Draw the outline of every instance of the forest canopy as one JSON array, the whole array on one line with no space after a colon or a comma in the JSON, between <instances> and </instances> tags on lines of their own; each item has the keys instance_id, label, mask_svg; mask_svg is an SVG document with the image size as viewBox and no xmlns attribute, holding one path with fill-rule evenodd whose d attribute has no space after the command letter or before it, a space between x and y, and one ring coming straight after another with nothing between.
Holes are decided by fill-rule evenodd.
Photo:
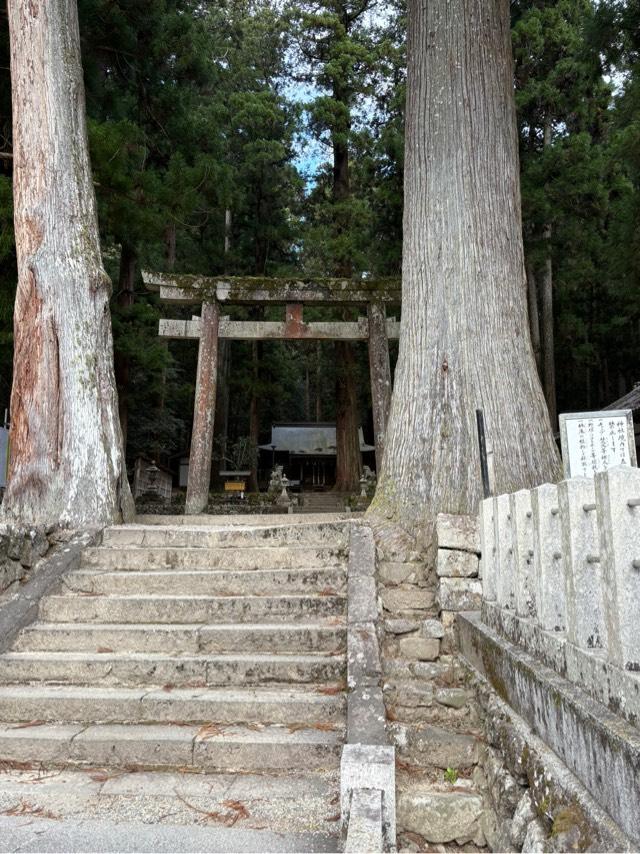
<instances>
[{"instance_id":1,"label":"forest canopy","mask_svg":"<svg viewBox=\"0 0 640 854\"><path fill-rule=\"evenodd\" d=\"M146 452L165 462L186 452L191 428L197 352L191 341L164 343L157 337L158 319L167 312L141 282L142 268L214 275L331 275L347 259L353 277L400 275L402 236L406 14L400 2L302 2L154 0L78 0L92 165L104 262L113 284L112 307L116 372L129 461ZM551 412L593 409L613 402L640 380L640 5L620 0L517 0L511 3L526 261L533 344ZM223 427L231 448L255 431L264 443L273 421L333 421L336 415L336 361L331 343L234 341L221 356ZM2 7L0 19L0 416L9 405L12 376L12 319L16 280L12 219L12 145L7 15ZM369 440L372 432L366 347L355 346L359 416ZM349 179L346 191L337 196L331 146L342 146L348 155ZM235 309L236 318L269 317L270 309Z\"/></svg>"}]
</instances>

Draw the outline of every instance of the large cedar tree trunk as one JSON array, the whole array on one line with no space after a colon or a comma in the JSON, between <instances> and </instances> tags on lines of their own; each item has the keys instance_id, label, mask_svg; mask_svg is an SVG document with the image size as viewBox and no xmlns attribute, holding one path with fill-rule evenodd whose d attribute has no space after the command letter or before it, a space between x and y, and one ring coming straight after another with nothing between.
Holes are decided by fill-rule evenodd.
<instances>
[{"instance_id":1,"label":"large cedar tree trunk","mask_svg":"<svg viewBox=\"0 0 640 854\"><path fill-rule=\"evenodd\" d=\"M12 406L10 478L3 506L5 517L30 524L80 526L108 524L131 516L133 506L126 475L114 377L112 336L109 306L110 282L104 270L100 253L95 199L89 162L76 1L72 0L8 0L13 109L15 233L18 265L18 283L14 316L14 372Z\"/></svg>"},{"instance_id":2,"label":"large cedar tree trunk","mask_svg":"<svg viewBox=\"0 0 640 854\"><path fill-rule=\"evenodd\" d=\"M484 409L489 444L494 453L495 487L501 493L557 479L559 463L530 341L523 250L508 0L409 0L408 75L401 341L384 460L372 510L428 535L437 512L476 513L481 493L475 409Z\"/></svg>"}]
</instances>

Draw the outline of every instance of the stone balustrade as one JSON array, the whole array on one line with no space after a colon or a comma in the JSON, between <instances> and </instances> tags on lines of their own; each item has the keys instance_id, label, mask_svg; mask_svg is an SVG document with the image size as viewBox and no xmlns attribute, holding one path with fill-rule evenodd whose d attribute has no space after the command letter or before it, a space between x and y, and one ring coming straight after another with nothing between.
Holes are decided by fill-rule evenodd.
<instances>
[{"instance_id":1,"label":"stone balustrade","mask_svg":"<svg viewBox=\"0 0 640 854\"><path fill-rule=\"evenodd\" d=\"M481 574L483 586L482 619L488 625L538 658L634 723L640 721L640 475L640 469L620 465L590 478L576 478L483 500L480 511L481 547Z\"/></svg>"}]
</instances>

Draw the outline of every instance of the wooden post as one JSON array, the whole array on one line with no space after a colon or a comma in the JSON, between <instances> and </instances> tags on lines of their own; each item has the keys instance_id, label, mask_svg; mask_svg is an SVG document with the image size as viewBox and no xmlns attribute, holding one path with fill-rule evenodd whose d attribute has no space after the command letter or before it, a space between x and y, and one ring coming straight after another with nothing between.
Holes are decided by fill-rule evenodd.
<instances>
[{"instance_id":1,"label":"wooden post","mask_svg":"<svg viewBox=\"0 0 640 854\"><path fill-rule=\"evenodd\" d=\"M380 472L384 448L385 436L392 393L389 350L386 326L386 315L384 306L379 303L369 303L368 308L369 336L369 359L373 415L375 450L377 474Z\"/></svg>"},{"instance_id":2,"label":"wooden post","mask_svg":"<svg viewBox=\"0 0 640 854\"><path fill-rule=\"evenodd\" d=\"M219 307L217 302L203 302L201 317L201 333L199 347L193 426L191 444L185 514L194 514L202 512L207 506L210 481L216 394L218 350Z\"/></svg>"}]
</instances>

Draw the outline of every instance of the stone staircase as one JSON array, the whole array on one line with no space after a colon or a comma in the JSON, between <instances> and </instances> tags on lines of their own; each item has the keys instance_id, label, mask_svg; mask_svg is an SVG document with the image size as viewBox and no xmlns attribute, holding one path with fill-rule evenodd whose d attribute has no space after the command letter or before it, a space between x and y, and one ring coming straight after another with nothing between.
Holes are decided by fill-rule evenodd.
<instances>
[{"instance_id":1,"label":"stone staircase","mask_svg":"<svg viewBox=\"0 0 640 854\"><path fill-rule=\"evenodd\" d=\"M324 492L305 492L300 494L300 504L296 511L306 513L341 513L345 511L345 506L349 498L349 494L330 491Z\"/></svg>"},{"instance_id":2,"label":"stone staircase","mask_svg":"<svg viewBox=\"0 0 640 854\"><path fill-rule=\"evenodd\" d=\"M338 769L345 728L346 575L349 525L338 522L212 525L185 524L137 524L106 529L101 546L84 550L80 568L64 577L61 589L41 600L38 620L21 631L11 649L0 656L0 759L5 766L28 765L220 772L305 772Z\"/></svg>"}]
</instances>

